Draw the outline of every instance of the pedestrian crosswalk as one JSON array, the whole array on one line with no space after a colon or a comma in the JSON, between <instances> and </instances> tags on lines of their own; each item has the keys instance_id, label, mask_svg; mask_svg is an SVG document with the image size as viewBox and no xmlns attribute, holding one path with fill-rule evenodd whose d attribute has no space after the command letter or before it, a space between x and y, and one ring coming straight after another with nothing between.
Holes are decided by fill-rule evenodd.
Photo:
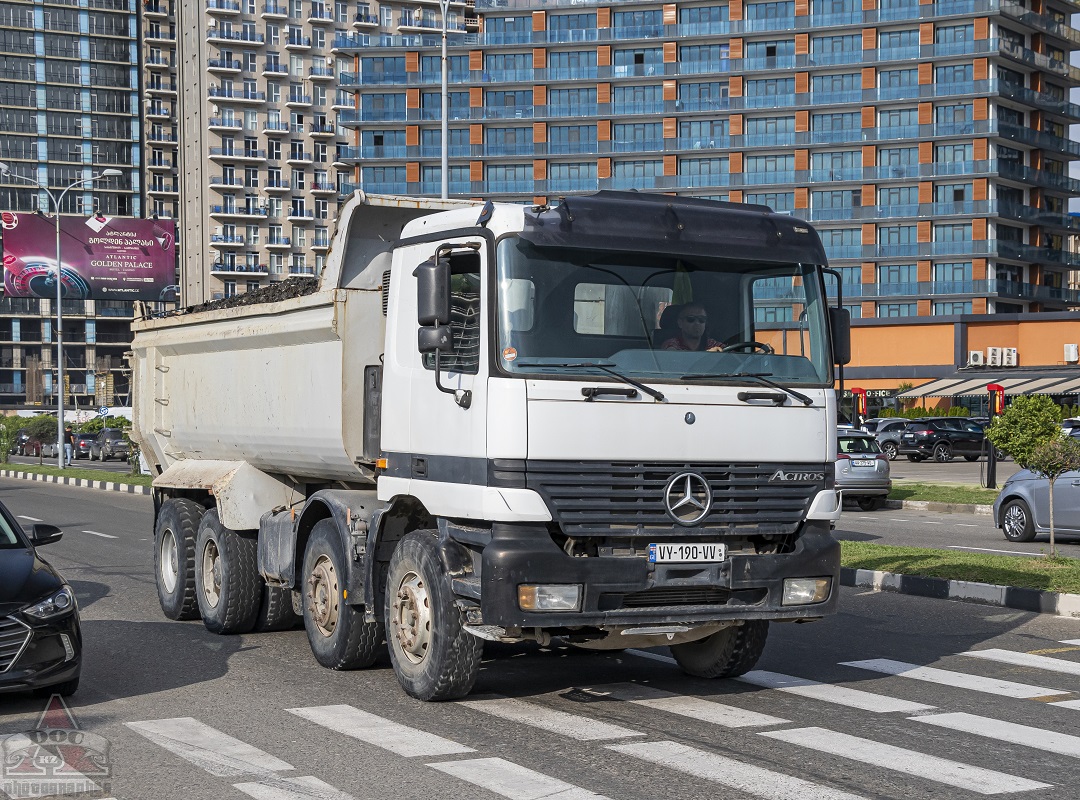
<instances>
[{"instance_id":1,"label":"pedestrian crosswalk","mask_svg":"<svg viewBox=\"0 0 1080 800\"><path fill-rule=\"evenodd\" d=\"M326 761L299 757L292 744L299 739L350 752L358 765L377 757L387 772L421 776L425 785L444 787L445 797L585 800L664 795L669 781L678 781L684 796L774 800L857 800L861 798L1017 796L1071 798L1080 768L1080 725L1068 710L1079 706L1080 659L995 648L948 653L928 664L880 658L838 662L827 676L756 670L730 681L698 681L654 667L648 679L570 686L561 691L514 696L478 694L450 704L432 705L379 705L379 713L359 702L278 709L290 736L276 736L272 726L256 738L241 726L186 717L128 721L125 728L170 755L164 756L221 781L222 791L262 800L343 800L394 795L375 784L383 777L358 767L344 774L326 770ZM649 779L619 780L619 774L635 775L640 768ZM114 795L125 800L121 786L113 786Z\"/></svg>"}]
</instances>

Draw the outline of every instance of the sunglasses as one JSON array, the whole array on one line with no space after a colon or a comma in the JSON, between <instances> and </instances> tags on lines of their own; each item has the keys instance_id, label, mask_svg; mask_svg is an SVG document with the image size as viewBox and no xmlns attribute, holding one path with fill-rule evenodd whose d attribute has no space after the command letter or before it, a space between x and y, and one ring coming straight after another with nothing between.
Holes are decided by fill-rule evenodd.
<instances>
[{"instance_id":1,"label":"sunglasses","mask_svg":"<svg viewBox=\"0 0 1080 800\"><path fill-rule=\"evenodd\" d=\"M707 316L703 315L687 315L682 318L685 322L692 323L707 323Z\"/></svg>"}]
</instances>

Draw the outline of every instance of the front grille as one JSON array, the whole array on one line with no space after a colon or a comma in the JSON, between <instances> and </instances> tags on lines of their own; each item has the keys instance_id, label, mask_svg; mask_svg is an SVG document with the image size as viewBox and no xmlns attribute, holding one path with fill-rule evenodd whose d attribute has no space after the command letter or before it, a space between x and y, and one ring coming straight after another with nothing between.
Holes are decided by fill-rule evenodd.
<instances>
[{"instance_id":1,"label":"front grille","mask_svg":"<svg viewBox=\"0 0 1080 800\"><path fill-rule=\"evenodd\" d=\"M0 673L7 671L21 653L31 635L31 629L23 623L11 617L0 618Z\"/></svg>"},{"instance_id":2,"label":"front grille","mask_svg":"<svg viewBox=\"0 0 1080 800\"><path fill-rule=\"evenodd\" d=\"M646 535L667 538L698 535L706 531L734 534L792 534L798 529L815 494L826 487L826 479L831 477L831 465L781 464L708 464L529 461L516 463L524 467L526 486L542 495L554 519L568 536ZM713 505L707 517L695 527L676 526L665 510L664 491L672 476L685 471L698 472L710 483ZM769 481L779 470L791 478L793 473L821 473L822 479ZM501 462L495 465L500 477L507 478L514 462Z\"/></svg>"},{"instance_id":3,"label":"front grille","mask_svg":"<svg viewBox=\"0 0 1080 800\"><path fill-rule=\"evenodd\" d=\"M728 590L711 587L667 587L652 589L623 596L621 606L625 608L636 608L660 606L712 605L725 604L731 595Z\"/></svg>"}]
</instances>

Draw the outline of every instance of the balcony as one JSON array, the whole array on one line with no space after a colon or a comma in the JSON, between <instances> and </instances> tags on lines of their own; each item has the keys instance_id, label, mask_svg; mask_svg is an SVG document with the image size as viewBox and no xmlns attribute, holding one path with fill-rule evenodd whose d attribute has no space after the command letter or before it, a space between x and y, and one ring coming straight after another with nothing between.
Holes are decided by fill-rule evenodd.
<instances>
[{"instance_id":1,"label":"balcony","mask_svg":"<svg viewBox=\"0 0 1080 800\"><path fill-rule=\"evenodd\" d=\"M288 70L287 66L280 62L274 61L268 61L264 63L262 70L262 75L265 77L280 76L288 76Z\"/></svg>"},{"instance_id":2,"label":"balcony","mask_svg":"<svg viewBox=\"0 0 1080 800\"><path fill-rule=\"evenodd\" d=\"M237 217L246 218L257 218L262 219L267 217L267 209L253 206L212 205L210 215L219 218Z\"/></svg>"},{"instance_id":3,"label":"balcony","mask_svg":"<svg viewBox=\"0 0 1080 800\"><path fill-rule=\"evenodd\" d=\"M263 19L278 20L284 20L288 18L288 7L282 4L272 3L266 3L263 7L260 15Z\"/></svg>"},{"instance_id":4,"label":"balcony","mask_svg":"<svg viewBox=\"0 0 1080 800\"><path fill-rule=\"evenodd\" d=\"M254 104L260 104L265 102L266 98L265 92L261 91L237 89L219 86L211 86L208 95L213 100L235 103Z\"/></svg>"},{"instance_id":5,"label":"balcony","mask_svg":"<svg viewBox=\"0 0 1080 800\"><path fill-rule=\"evenodd\" d=\"M146 88L147 94L153 94L170 95L175 96L177 93L177 87L175 83L169 83L151 82Z\"/></svg>"},{"instance_id":6,"label":"balcony","mask_svg":"<svg viewBox=\"0 0 1080 800\"><path fill-rule=\"evenodd\" d=\"M209 153L211 158L218 161L241 161L254 162L266 160L266 150L256 149L239 149L223 147L211 147Z\"/></svg>"},{"instance_id":7,"label":"balcony","mask_svg":"<svg viewBox=\"0 0 1080 800\"><path fill-rule=\"evenodd\" d=\"M310 152L302 151L291 151L287 156L286 160L290 165L305 164L309 164L313 162L312 154Z\"/></svg>"},{"instance_id":8,"label":"balcony","mask_svg":"<svg viewBox=\"0 0 1080 800\"><path fill-rule=\"evenodd\" d=\"M334 70L332 67L322 66L312 66L309 71L309 79L314 80L334 80L335 76Z\"/></svg>"},{"instance_id":9,"label":"balcony","mask_svg":"<svg viewBox=\"0 0 1080 800\"><path fill-rule=\"evenodd\" d=\"M354 17L352 24L354 28L359 30L376 29L380 27L380 22L377 15L365 13L357 13Z\"/></svg>"},{"instance_id":10,"label":"balcony","mask_svg":"<svg viewBox=\"0 0 1080 800\"><path fill-rule=\"evenodd\" d=\"M305 223L314 221L314 212L310 210L306 210L290 208L287 212L287 217L288 221Z\"/></svg>"},{"instance_id":11,"label":"balcony","mask_svg":"<svg viewBox=\"0 0 1080 800\"><path fill-rule=\"evenodd\" d=\"M336 134L336 126L330 123L313 123L309 125L309 134L315 138L321 138L334 137Z\"/></svg>"},{"instance_id":12,"label":"balcony","mask_svg":"<svg viewBox=\"0 0 1080 800\"><path fill-rule=\"evenodd\" d=\"M178 195L177 186L170 184L151 184L147 189L148 194L154 196Z\"/></svg>"},{"instance_id":13,"label":"balcony","mask_svg":"<svg viewBox=\"0 0 1080 800\"><path fill-rule=\"evenodd\" d=\"M268 121L263 124L262 129L263 133L268 136L275 135L284 135L289 133L290 127L287 122L279 121Z\"/></svg>"},{"instance_id":14,"label":"balcony","mask_svg":"<svg viewBox=\"0 0 1080 800\"><path fill-rule=\"evenodd\" d=\"M286 249L291 247L291 241L290 237L273 237L267 239L265 246L270 249Z\"/></svg>"},{"instance_id":15,"label":"balcony","mask_svg":"<svg viewBox=\"0 0 1080 800\"><path fill-rule=\"evenodd\" d=\"M175 66L175 61L170 57L158 54L156 55L147 56L144 62L148 70L169 70Z\"/></svg>"},{"instance_id":16,"label":"balcony","mask_svg":"<svg viewBox=\"0 0 1080 800\"><path fill-rule=\"evenodd\" d=\"M171 132L156 131L152 131L147 134L147 140L151 142L165 144L175 144L177 141L176 134Z\"/></svg>"},{"instance_id":17,"label":"balcony","mask_svg":"<svg viewBox=\"0 0 1080 800\"><path fill-rule=\"evenodd\" d=\"M171 4L157 0L153 0L144 4L142 9L143 15L149 19L156 19L158 20L168 18L173 12Z\"/></svg>"},{"instance_id":18,"label":"balcony","mask_svg":"<svg viewBox=\"0 0 1080 800\"><path fill-rule=\"evenodd\" d=\"M307 19L309 24L328 25L333 25L335 21L333 14L331 10L331 6L320 3L312 3Z\"/></svg>"},{"instance_id":19,"label":"balcony","mask_svg":"<svg viewBox=\"0 0 1080 800\"><path fill-rule=\"evenodd\" d=\"M292 184L288 181L277 179L267 179L263 185L264 191L268 193L282 193L292 191Z\"/></svg>"},{"instance_id":20,"label":"balcony","mask_svg":"<svg viewBox=\"0 0 1080 800\"><path fill-rule=\"evenodd\" d=\"M152 159L147 162L147 167L150 171L154 171L158 172L163 171L168 171L172 169L174 165L173 161L165 159Z\"/></svg>"},{"instance_id":21,"label":"balcony","mask_svg":"<svg viewBox=\"0 0 1080 800\"><path fill-rule=\"evenodd\" d=\"M235 175L228 178L219 175L217 176L211 176L210 181L211 188L221 191L230 191L245 188L245 184L242 178Z\"/></svg>"},{"instance_id":22,"label":"balcony","mask_svg":"<svg viewBox=\"0 0 1080 800\"><path fill-rule=\"evenodd\" d=\"M212 16L239 16L241 12L241 6L239 0L206 0L206 4L205 8L207 13Z\"/></svg>"},{"instance_id":23,"label":"balcony","mask_svg":"<svg viewBox=\"0 0 1080 800\"><path fill-rule=\"evenodd\" d=\"M175 32L151 28L144 34L144 41L149 44L162 43L173 44L176 40Z\"/></svg>"},{"instance_id":24,"label":"balcony","mask_svg":"<svg viewBox=\"0 0 1080 800\"><path fill-rule=\"evenodd\" d=\"M311 48L311 37L294 34L290 34L284 43L285 49L292 51L305 51Z\"/></svg>"},{"instance_id":25,"label":"balcony","mask_svg":"<svg viewBox=\"0 0 1080 800\"><path fill-rule=\"evenodd\" d=\"M145 116L149 119L165 120L173 118L173 110L171 107L156 105L151 105L145 109Z\"/></svg>"},{"instance_id":26,"label":"balcony","mask_svg":"<svg viewBox=\"0 0 1080 800\"><path fill-rule=\"evenodd\" d=\"M235 118L231 119L216 117L211 117L208 122L208 129L212 131L220 131L233 132L242 130L243 124L241 120Z\"/></svg>"},{"instance_id":27,"label":"balcony","mask_svg":"<svg viewBox=\"0 0 1080 800\"><path fill-rule=\"evenodd\" d=\"M335 185L324 183L311 183L309 189L313 195L329 195L338 193Z\"/></svg>"},{"instance_id":28,"label":"balcony","mask_svg":"<svg viewBox=\"0 0 1080 800\"><path fill-rule=\"evenodd\" d=\"M234 43L241 43L250 46L262 46L265 42L264 34L245 31L230 30L214 26L208 29L207 34L207 41L211 43L229 44Z\"/></svg>"},{"instance_id":29,"label":"balcony","mask_svg":"<svg viewBox=\"0 0 1080 800\"><path fill-rule=\"evenodd\" d=\"M216 74L239 74L242 70L242 62L234 59L227 59L213 58L208 60L207 65L207 71Z\"/></svg>"},{"instance_id":30,"label":"balcony","mask_svg":"<svg viewBox=\"0 0 1080 800\"><path fill-rule=\"evenodd\" d=\"M243 264L241 263L231 264L223 262L214 262L211 266L211 274L214 275L222 274L226 275L243 274L243 275L264 277L268 276L267 264Z\"/></svg>"},{"instance_id":31,"label":"balcony","mask_svg":"<svg viewBox=\"0 0 1080 800\"><path fill-rule=\"evenodd\" d=\"M314 276L315 272L313 267L290 266L290 264L288 271L289 276Z\"/></svg>"},{"instance_id":32,"label":"balcony","mask_svg":"<svg viewBox=\"0 0 1080 800\"><path fill-rule=\"evenodd\" d=\"M217 248L230 248L243 246L245 242L245 237L238 235L229 235L215 234L211 236L211 246Z\"/></svg>"},{"instance_id":33,"label":"balcony","mask_svg":"<svg viewBox=\"0 0 1080 800\"><path fill-rule=\"evenodd\" d=\"M312 106L312 98L310 95L294 94L290 94L285 101L285 106L292 108L304 108Z\"/></svg>"}]
</instances>

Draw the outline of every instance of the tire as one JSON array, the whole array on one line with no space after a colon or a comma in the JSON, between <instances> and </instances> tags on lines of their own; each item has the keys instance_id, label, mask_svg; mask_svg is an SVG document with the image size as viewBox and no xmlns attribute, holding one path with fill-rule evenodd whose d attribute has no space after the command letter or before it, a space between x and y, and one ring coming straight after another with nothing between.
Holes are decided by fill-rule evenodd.
<instances>
[{"instance_id":1,"label":"tire","mask_svg":"<svg viewBox=\"0 0 1080 800\"><path fill-rule=\"evenodd\" d=\"M257 568L257 539L245 533L229 530L222 525L216 508L211 508L203 514L196 541L195 560L196 597L205 627L212 632L223 635L245 633L254 629L262 600L264 584Z\"/></svg>"},{"instance_id":2,"label":"tire","mask_svg":"<svg viewBox=\"0 0 1080 800\"><path fill-rule=\"evenodd\" d=\"M362 669L372 665L381 651L384 638L382 622L365 622L363 609L345 603L344 594L346 571L345 551L335 523L331 518L318 521L312 530L304 555L303 622L311 649L316 659L322 666L336 670Z\"/></svg>"},{"instance_id":3,"label":"tire","mask_svg":"<svg viewBox=\"0 0 1080 800\"><path fill-rule=\"evenodd\" d=\"M877 510L881 507L883 499L878 497L857 497L857 504L862 511L873 511Z\"/></svg>"},{"instance_id":4,"label":"tire","mask_svg":"<svg viewBox=\"0 0 1080 800\"><path fill-rule=\"evenodd\" d=\"M98 460L103 463L107 460L105 454L104 449L100 449L98 455Z\"/></svg>"},{"instance_id":5,"label":"tire","mask_svg":"<svg viewBox=\"0 0 1080 800\"><path fill-rule=\"evenodd\" d=\"M896 444L892 442L887 442L882 445L882 451L886 456L889 461L895 461L898 456L898 448Z\"/></svg>"},{"instance_id":6,"label":"tire","mask_svg":"<svg viewBox=\"0 0 1080 800\"><path fill-rule=\"evenodd\" d=\"M916 454L907 454L907 459L911 462L918 463L924 460L924 456Z\"/></svg>"},{"instance_id":7,"label":"tire","mask_svg":"<svg viewBox=\"0 0 1080 800\"><path fill-rule=\"evenodd\" d=\"M1002 510L1002 531L1007 540L1013 542L1032 542L1036 536L1036 532L1028 506L1021 500L1011 500L1005 504Z\"/></svg>"},{"instance_id":8,"label":"tire","mask_svg":"<svg viewBox=\"0 0 1080 800\"><path fill-rule=\"evenodd\" d=\"M186 620L197 619L199 614L195 591L195 546L200 519L205 510L201 504L189 499L170 498L163 503L160 509L154 533L154 566L159 602L165 617L174 620Z\"/></svg>"},{"instance_id":9,"label":"tire","mask_svg":"<svg viewBox=\"0 0 1080 800\"><path fill-rule=\"evenodd\" d=\"M261 632L267 632L291 630L299 624L301 618L294 612L292 598L292 589L273 587L265 584L259 612L254 629Z\"/></svg>"},{"instance_id":10,"label":"tire","mask_svg":"<svg viewBox=\"0 0 1080 800\"><path fill-rule=\"evenodd\" d=\"M434 531L417 531L404 536L396 546L388 568L385 605L387 640L392 665L402 687L409 696L426 701L448 700L463 697L471 691L477 677L484 643L464 630L461 611L456 608L448 580L443 569Z\"/></svg>"},{"instance_id":11,"label":"tire","mask_svg":"<svg viewBox=\"0 0 1080 800\"><path fill-rule=\"evenodd\" d=\"M934 446L933 453L934 461L938 463L945 463L950 462L953 458L951 447L947 442L939 442Z\"/></svg>"},{"instance_id":12,"label":"tire","mask_svg":"<svg viewBox=\"0 0 1080 800\"><path fill-rule=\"evenodd\" d=\"M711 679L739 676L751 670L759 659L765 647L769 625L768 620L750 620L741 625L723 629L702 640L671 646L670 650L683 671L692 676Z\"/></svg>"},{"instance_id":13,"label":"tire","mask_svg":"<svg viewBox=\"0 0 1080 800\"><path fill-rule=\"evenodd\" d=\"M973 462L978 461L979 457L978 455L966 455L965 454L964 459L969 462Z\"/></svg>"}]
</instances>

